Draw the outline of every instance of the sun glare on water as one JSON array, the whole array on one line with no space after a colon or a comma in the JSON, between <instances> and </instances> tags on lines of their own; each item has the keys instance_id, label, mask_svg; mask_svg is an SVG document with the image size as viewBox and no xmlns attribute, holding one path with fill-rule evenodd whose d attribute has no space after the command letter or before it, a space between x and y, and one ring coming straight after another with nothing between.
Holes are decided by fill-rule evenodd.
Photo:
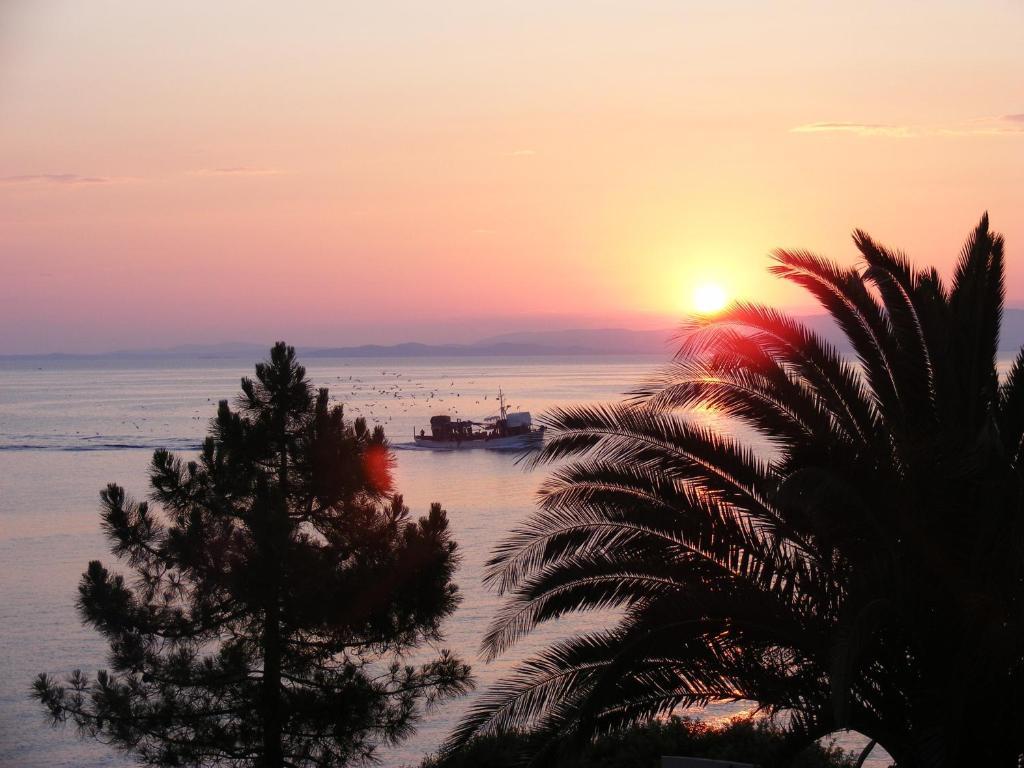
<instances>
[{"instance_id":1,"label":"sun glare on water","mask_svg":"<svg viewBox=\"0 0 1024 768\"><path fill-rule=\"evenodd\" d=\"M725 308L729 300L726 292L720 285L713 283L701 283L694 288L692 298L693 309L700 314L716 314Z\"/></svg>"}]
</instances>

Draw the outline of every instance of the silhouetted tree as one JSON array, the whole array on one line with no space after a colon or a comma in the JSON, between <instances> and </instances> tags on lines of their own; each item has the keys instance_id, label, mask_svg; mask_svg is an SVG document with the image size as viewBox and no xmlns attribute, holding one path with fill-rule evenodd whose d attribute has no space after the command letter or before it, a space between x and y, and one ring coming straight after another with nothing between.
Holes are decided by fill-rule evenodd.
<instances>
[{"instance_id":1,"label":"silhouetted tree","mask_svg":"<svg viewBox=\"0 0 1024 768\"><path fill-rule=\"evenodd\" d=\"M495 656L540 623L579 610L619 608L623 618L612 628L569 639L527 661L480 700L449 743L451 750L473 735L531 725L550 734L593 735L674 709L724 699L752 699L769 713L787 713L794 749L832 730L851 727L878 741L904 768L1017 765L1024 739L1024 350L1000 384L996 362L1004 289L1003 238L990 232L987 215L969 238L948 288L934 270L914 271L906 258L858 231L853 238L867 264L850 270L805 252L777 251L772 272L808 290L829 313L855 353L850 360L802 323L761 305L737 304L719 316L691 321L678 355L662 376L622 405L554 410L540 462L567 459L544 485L539 513L496 551L489 579L511 597L483 642L488 655ZM757 433L711 429L686 414L693 408L708 408Z\"/></svg>"},{"instance_id":2,"label":"silhouetted tree","mask_svg":"<svg viewBox=\"0 0 1024 768\"><path fill-rule=\"evenodd\" d=\"M150 765L335 766L373 757L376 744L397 741L410 732L421 705L463 692L470 683L469 669L447 651L419 667L402 663L402 654L425 642L440 639L440 621L454 610L459 598L451 581L457 558L444 511L436 504L417 522L410 521L400 495L391 495L391 456L381 427L370 431L362 419L346 423L341 406L331 406L326 388L314 393L292 348L278 342L266 363L257 364L255 380L244 378L235 411L223 400L197 460L187 462L161 449L154 454L150 472L153 505L133 501L115 484L102 491L104 529L116 556L134 572L130 580L93 561L81 580L78 605L83 619L109 638L112 673L100 671L94 680L76 671L64 686L41 674L33 689L56 723L71 719L82 733L124 749Z\"/></svg>"}]
</instances>

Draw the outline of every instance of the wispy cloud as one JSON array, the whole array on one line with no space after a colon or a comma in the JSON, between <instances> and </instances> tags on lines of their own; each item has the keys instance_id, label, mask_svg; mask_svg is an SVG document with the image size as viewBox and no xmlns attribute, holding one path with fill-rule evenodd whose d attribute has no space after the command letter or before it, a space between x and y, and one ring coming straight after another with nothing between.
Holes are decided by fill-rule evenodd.
<instances>
[{"instance_id":1,"label":"wispy cloud","mask_svg":"<svg viewBox=\"0 0 1024 768\"><path fill-rule=\"evenodd\" d=\"M845 133L866 137L913 138L933 136L946 137L971 136L990 136L1024 134L1024 112L993 117L984 117L958 124L948 125L909 125L857 122L815 122L792 127L789 132L798 133Z\"/></svg>"},{"instance_id":2,"label":"wispy cloud","mask_svg":"<svg viewBox=\"0 0 1024 768\"><path fill-rule=\"evenodd\" d=\"M261 176L280 175L285 172L277 169L242 166L230 166L223 167L200 169L190 172L194 175L207 176Z\"/></svg>"},{"instance_id":3,"label":"wispy cloud","mask_svg":"<svg viewBox=\"0 0 1024 768\"><path fill-rule=\"evenodd\" d=\"M811 133L826 132L849 133L861 136L886 136L904 138L914 135L912 129L906 126L871 123L843 122L815 122L794 127L790 131L796 133Z\"/></svg>"},{"instance_id":4,"label":"wispy cloud","mask_svg":"<svg viewBox=\"0 0 1024 768\"><path fill-rule=\"evenodd\" d=\"M70 173L61 173L57 174L32 174L16 175L0 177L0 183L7 185L25 184L30 185L60 185L65 186L88 185L108 184L124 180L109 177L89 176Z\"/></svg>"}]
</instances>

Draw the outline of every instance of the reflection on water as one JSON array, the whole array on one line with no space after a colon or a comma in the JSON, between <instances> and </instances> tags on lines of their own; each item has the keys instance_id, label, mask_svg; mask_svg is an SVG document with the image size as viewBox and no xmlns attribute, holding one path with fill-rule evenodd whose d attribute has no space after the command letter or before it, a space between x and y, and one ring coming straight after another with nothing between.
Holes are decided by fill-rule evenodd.
<instances>
[{"instance_id":1,"label":"reflection on water","mask_svg":"<svg viewBox=\"0 0 1024 768\"><path fill-rule=\"evenodd\" d=\"M149 453L157 446L187 453L198 446L219 399L236 395L240 376L251 374L251 360L189 361L38 361L0 364L0 766L128 766L128 760L95 743L78 741L69 730L50 731L27 693L37 671L94 670L104 664L105 646L96 634L81 627L73 610L78 579L90 558L113 562L99 531L98 492L108 482L117 481L137 496L145 493ZM501 385L515 410L541 411L554 406L616 399L655 370L656 357L578 358L566 363L549 359L361 360L306 360L312 381L346 404L346 412L382 424L398 448L438 412L479 420L497 411L496 393ZM569 632L596 627L608 620L606 615L575 616L540 629L495 663L483 664L476 653L483 630L498 608L499 599L481 586L482 568L497 540L530 514L543 470L530 472L505 452L396 450L395 481L414 514L425 513L433 500L443 502L463 557L457 580L465 600L447 626L447 644L472 663L480 688L485 688L516 661ZM436 747L470 700L465 698L429 713L416 736L384 754L384 765L417 765L423 753ZM714 708L710 717L744 711L744 705ZM710 425L722 426L716 413L697 414Z\"/></svg>"}]
</instances>

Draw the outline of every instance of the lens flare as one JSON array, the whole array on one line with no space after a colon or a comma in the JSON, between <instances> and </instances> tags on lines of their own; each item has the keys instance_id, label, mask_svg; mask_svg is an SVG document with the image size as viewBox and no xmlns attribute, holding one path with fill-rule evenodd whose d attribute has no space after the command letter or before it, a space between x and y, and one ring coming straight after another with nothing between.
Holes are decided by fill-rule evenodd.
<instances>
[{"instance_id":1,"label":"lens flare","mask_svg":"<svg viewBox=\"0 0 1024 768\"><path fill-rule=\"evenodd\" d=\"M392 488L392 475L391 471L394 465L394 457L384 446L372 445L367 448L363 457L363 467L368 484L373 492L383 494L390 492Z\"/></svg>"}]
</instances>

